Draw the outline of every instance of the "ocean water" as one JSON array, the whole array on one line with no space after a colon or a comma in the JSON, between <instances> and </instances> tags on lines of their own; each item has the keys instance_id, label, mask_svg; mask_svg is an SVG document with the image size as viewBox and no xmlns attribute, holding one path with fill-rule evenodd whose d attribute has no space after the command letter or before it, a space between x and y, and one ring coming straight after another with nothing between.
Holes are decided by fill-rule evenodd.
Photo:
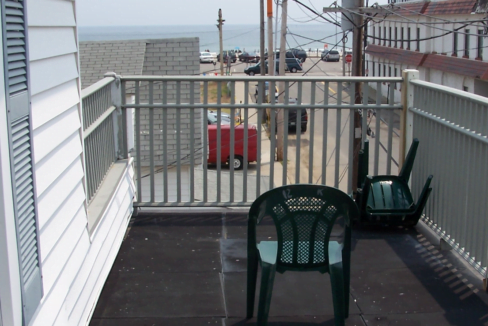
<instances>
[{"instance_id":1,"label":"ocean water","mask_svg":"<svg viewBox=\"0 0 488 326\"><path fill-rule=\"evenodd\" d=\"M182 26L121 26L79 27L79 41L127 40L140 39L176 38L185 37L198 37L200 41L200 51L208 49L212 52L219 52L219 35L218 28L214 25L184 25ZM342 31L331 24L302 24L298 25L288 25L287 42L287 48L317 49L322 50L326 43L329 50L337 43L342 47ZM224 49L239 49L243 51L254 52L259 52L259 25L229 25L223 25L223 45ZM346 46L350 48L352 41L352 36L351 34L346 42ZM266 37L265 43L265 47L268 48L268 41ZM277 42L275 47L279 48L279 42ZM267 30L265 34L267 37Z\"/></svg>"}]
</instances>

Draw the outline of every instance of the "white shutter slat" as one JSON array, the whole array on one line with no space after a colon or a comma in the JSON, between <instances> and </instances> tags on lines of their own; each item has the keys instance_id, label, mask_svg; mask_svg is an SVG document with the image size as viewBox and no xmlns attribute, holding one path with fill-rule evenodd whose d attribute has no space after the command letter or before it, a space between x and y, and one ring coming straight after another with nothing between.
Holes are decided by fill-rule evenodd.
<instances>
[{"instance_id":1,"label":"white shutter slat","mask_svg":"<svg viewBox=\"0 0 488 326\"><path fill-rule=\"evenodd\" d=\"M5 1L4 15L5 19L7 32L6 37L6 44L9 64L7 68L9 76L9 94L11 95L27 89L27 71L24 69L19 71L17 67L10 66L10 62L20 61L25 65L26 57L25 36L24 32L25 28L23 1Z\"/></svg>"},{"instance_id":2,"label":"white shutter slat","mask_svg":"<svg viewBox=\"0 0 488 326\"><path fill-rule=\"evenodd\" d=\"M30 104L28 86L28 60L24 0L13 1L7 0L1 0L1 13L5 28L3 30L3 53L6 64L5 71L7 76L6 91L8 98L7 104L8 112L9 138L12 178L12 186L14 197L14 205L20 273L22 292L23 324L27 325L33 317L43 295L38 237L38 230L36 206L35 183L31 138L32 132L30 114Z\"/></svg>"},{"instance_id":3,"label":"white shutter slat","mask_svg":"<svg viewBox=\"0 0 488 326\"><path fill-rule=\"evenodd\" d=\"M14 181L15 205L17 224L17 235L19 246L19 255L24 294L23 299L26 317L31 317L35 310L42 296L42 291L41 286L37 231L35 211L35 197L33 184L32 159L30 148L30 133L29 116L14 122L11 126L11 136L13 176Z\"/></svg>"}]
</instances>

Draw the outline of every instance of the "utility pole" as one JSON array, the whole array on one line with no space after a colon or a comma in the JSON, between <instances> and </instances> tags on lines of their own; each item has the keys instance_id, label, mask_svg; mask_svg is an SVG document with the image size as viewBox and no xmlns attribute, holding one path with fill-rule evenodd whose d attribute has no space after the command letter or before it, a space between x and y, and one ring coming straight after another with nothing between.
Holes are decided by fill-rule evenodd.
<instances>
[{"instance_id":1,"label":"utility pole","mask_svg":"<svg viewBox=\"0 0 488 326\"><path fill-rule=\"evenodd\" d=\"M219 31L219 39L220 53L219 58L220 56L220 66L221 76L225 75L224 74L223 61L223 44L222 27L225 21L225 20L222 19L222 12L220 8L219 7L218 16L218 21L217 19L218 24L216 26L218 27Z\"/></svg>"},{"instance_id":2,"label":"utility pole","mask_svg":"<svg viewBox=\"0 0 488 326\"><path fill-rule=\"evenodd\" d=\"M279 75L284 77L285 73L286 45L287 19L287 0L282 0L282 17L281 34L280 47L279 70ZM277 124L278 124L277 145L277 161L283 161L284 133L284 124L283 126L284 114L283 109L278 111ZM278 103L284 103L284 82L279 82L279 87L280 93Z\"/></svg>"},{"instance_id":3,"label":"utility pole","mask_svg":"<svg viewBox=\"0 0 488 326\"><path fill-rule=\"evenodd\" d=\"M342 58L342 66L343 76L347 75L346 74L346 66L345 62L346 48L345 43L346 45L346 34L347 33L343 32L343 37L342 41L343 45Z\"/></svg>"},{"instance_id":4,"label":"utility pole","mask_svg":"<svg viewBox=\"0 0 488 326\"><path fill-rule=\"evenodd\" d=\"M274 59L273 42L273 29L272 25L273 21L273 0L267 0L267 6L268 28L268 59L269 75L271 76L275 75ZM269 94L269 102L271 102L272 98L271 94L271 90L268 94Z\"/></svg>"},{"instance_id":5,"label":"utility pole","mask_svg":"<svg viewBox=\"0 0 488 326\"><path fill-rule=\"evenodd\" d=\"M365 11L369 11L373 8L363 8L364 4L364 0L342 0L343 8L324 8L322 12L342 12L342 26L344 31L352 29L353 31L353 45L352 72L351 76L362 76L362 61L363 57L362 52L363 26L363 20L362 15L356 13L352 14L350 11L362 13ZM362 135L361 128L361 118L358 111L355 110L353 120L354 125L353 146L353 155L352 178L353 192L356 192L355 188L357 184L357 178L359 154L361 147L361 139ZM354 83L354 104L361 104L362 100L362 95L361 82ZM345 59L345 48L343 48L343 63Z\"/></svg>"},{"instance_id":6,"label":"utility pole","mask_svg":"<svg viewBox=\"0 0 488 326\"><path fill-rule=\"evenodd\" d=\"M265 34L264 11L264 0L260 0L260 75L265 77L265 60L264 56L265 48ZM266 103L265 92L265 87L264 82L258 82L259 92ZM261 114L264 122L267 118L267 114L266 110L262 110Z\"/></svg>"},{"instance_id":7,"label":"utility pole","mask_svg":"<svg viewBox=\"0 0 488 326\"><path fill-rule=\"evenodd\" d=\"M363 15L354 15L353 43L352 76L362 76L363 68L362 70L363 48ZM354 113L354 129L353 152L353 162L352 181L353 189L357 185L359 153L361 146L361 139L362 135L361 128L361 119L358 109ZM355 98L355 104L361 104L362 100L362 86L360 82L356 82L355 85L355 90L354 94ZM359 0L359 8L364 7L364 0ZM366 112L363 111L363 117L366 118Z\"/></svg>"},{"instance_id":8,"label":"utility pole","mask_svg":"<svg viewBox=\"0 0 488 326\"><path fill-rule=\"evenodd\" d=\"M265 76L265 67L264 63L265 61L264 57L265 47L265 32L264 11L264 0L260 0L260 72L261 76ZM263 91L263 97L264 95L264 85L262 85Z\"/></svg>"}]
</instances>

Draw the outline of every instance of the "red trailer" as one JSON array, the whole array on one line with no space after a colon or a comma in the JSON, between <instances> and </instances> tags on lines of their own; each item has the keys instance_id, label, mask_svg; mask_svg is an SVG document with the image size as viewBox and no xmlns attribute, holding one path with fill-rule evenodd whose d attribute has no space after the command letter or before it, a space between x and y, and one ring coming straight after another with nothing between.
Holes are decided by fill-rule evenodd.
<instances>
[{"instance_id":1,"label":"red trailer","mask_svg":"<svg viewBox=\"0 0 488 326\"><path fill-rule=\"evenodd\" d=\"M230 143L231 136L230 131L231 125L220 125L221 135L221 141L220 145L221 153L220 159L221 163L229 163L230 159L230 149L232 145L234 149L234 169L239 170L243 168L245 150L247 150L247 162L255 162L257 159L257 130L255 126L249 125L247 130L248 136L247 149L244 149L244 131L245 133L244 125L235 126L234 131L234 144ZM208 125L208 142L209 148L208 163L215 164L217 163L217 125Z\"/></svg>"}]
</instances>

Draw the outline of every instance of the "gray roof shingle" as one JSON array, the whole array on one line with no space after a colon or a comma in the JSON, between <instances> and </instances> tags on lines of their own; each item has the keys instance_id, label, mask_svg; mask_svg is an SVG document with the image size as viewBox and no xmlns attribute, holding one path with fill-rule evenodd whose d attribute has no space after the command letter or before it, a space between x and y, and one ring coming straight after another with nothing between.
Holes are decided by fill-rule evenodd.
<instances>
[{"instance_id":1,"label":"gray roof shingle","mask_svg":"<svg viewBox=\"0 0 488 326\"><path fill-rule=\"evenodd\" d=\"M90 41L80 42L79 46L81 73L81 77L82 89L86 88L104 77L104 74L108 72L115 72L121 75L141 75L143 66L146 44L146 40L127 40L125 41Z\"/></svg>"}]
</instances>

